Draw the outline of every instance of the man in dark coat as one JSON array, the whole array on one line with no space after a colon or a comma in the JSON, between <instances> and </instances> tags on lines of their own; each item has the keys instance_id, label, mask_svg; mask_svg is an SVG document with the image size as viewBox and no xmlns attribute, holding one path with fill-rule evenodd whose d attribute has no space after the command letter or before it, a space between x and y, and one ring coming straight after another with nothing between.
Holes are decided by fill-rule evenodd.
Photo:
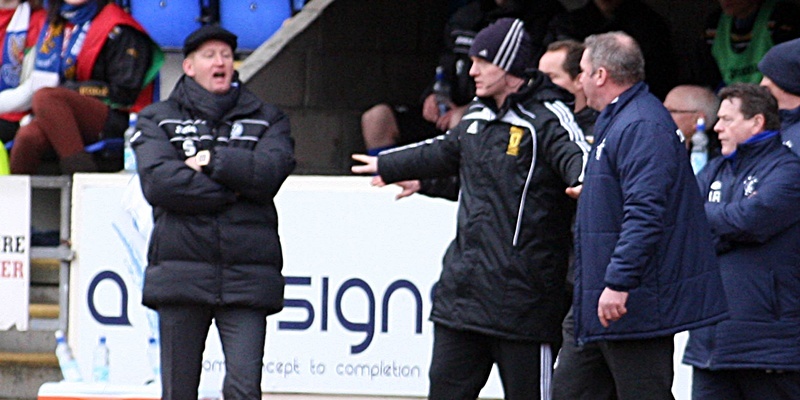
<instances>
[{"instance_id":1,"label":"man in dark coat","mask_svg":"<svg viewBox=\"0 0 800 400\"><path fill-rule=\"evenodd\" d=\"M581 63L581 80L589 106L601 111L595 125L595 142L587 164L583 187L570 189L573 195L580 195L576 220L576 265L573 309L575 337L565 337L553 383L554 399L672 399L674 333L711 324L725 317L726 308L719 270L701 200L682 138L668 112L644 83L644 59L634 39L621 31L587 37Z\"/></svg>"},{"instance_id":2,"label":"man in dark coat","mask_svg":"<svg viewBox=\"0 0 800 400\"><path fill-rule=\"evenodd\" d=\"M143 293L143 303L159 312L163 399L196 400L206 338L212 319L218 328L225 359L223 394L226 399L260 399L267 316L283 308L284 279L281 273L283 261L277 226L277 212L272 199L295 166L288 117L275 107L265 104L240 84L233 65L237 36L217 26L204 26L187 37L184 48L183 74L168 100L150 106L140 113L136 133L131 142L135 151L144 196L154 209L154 227L150 243Z\"/></svg>"},{"instance_id":3,"label":"man in dark coat","mask_svg":"<svg viewBox=\"0 0 800 400\"><path fill-rule=\"evenodd\" d=\"M431 319L434 323L434 341L430 377L429 399L475 399L486 382L493 364L498 364L506 399L548 399L554 350L561 341L560 324L564 314L564 287L571 234L570 226L575 204L565 193L567 187L579 184L588 147L567 103L573 97L533 68L535 50L521 20L503 18L479 32L469 51L473 63L470 74L475 80L477 98L470 105L458 126L437 138L382 153L377 157L353 155L367 165L352 167L355 173L378 173L374 180L377 185L407 180L459 176L460 189L457 235L445 254L442 273L435 290Z\"/></svg>"},{"instance_id":4,"label":"man in dark coat","mask_svg":"<svg viewBox=\"0 0 800 400\"><path fill-rule=\"evenodd\" d=\"M800 398L800 272L800 214L796 211L800 200L800 160L781 144L780 125L777 103L767 89L753 84L733 84L720 91L721 104L716 128L722 145L721 156L712 160L698 176L701 193L706 197L705 209L714 237L731 318L713 326L691 330L683 362L693 366L692 399L697 400L754 400L761 399L788 400Z\"/></svg>"}]
</instances>

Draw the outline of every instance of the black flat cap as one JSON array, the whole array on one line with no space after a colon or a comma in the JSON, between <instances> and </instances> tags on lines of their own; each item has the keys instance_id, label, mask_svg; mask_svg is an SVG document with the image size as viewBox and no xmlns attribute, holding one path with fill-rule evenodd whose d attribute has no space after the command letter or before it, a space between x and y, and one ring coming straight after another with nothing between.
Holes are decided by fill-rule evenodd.
<instances>
[{"instance_id":1,"label":"black flat cap","mask_svg":"<svg viewBox=\"0 0 800 400\"><path fill-rule=\"evenodd\" d=\"M229 45L234 53L237 47L237 36L229 31L216 25L205 25L190 34L185 40L183 50L184 57L187 56L206 42L210 40L219 40Z\"/></svg>"}]
</instances>

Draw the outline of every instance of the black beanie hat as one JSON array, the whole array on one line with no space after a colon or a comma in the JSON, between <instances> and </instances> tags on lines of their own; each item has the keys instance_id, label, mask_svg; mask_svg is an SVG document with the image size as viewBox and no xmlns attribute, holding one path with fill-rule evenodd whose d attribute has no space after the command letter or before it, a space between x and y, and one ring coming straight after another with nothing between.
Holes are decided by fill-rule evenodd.
<instances>
[{"instance_id":1,"label":"black beanie hat","mask_svg":"<svg viewBox=\"0 0 800 400\"><path fill-rule=\"evenodd\" d=\"M205 25L190 34L185 40L183 50L184 57L186 57L205 43L210 40L219 40L229 45L235 53L237 46L237 36L227 30L216 25Z\"/></svg>"},{"instance_id":2,"label":"black beanie hat","mask_svg":"<svg viewBox=\"0 0 800 400\"><path fill-rule=\"evenodd\" d=\"M525 70L534 67L533 56L534 52L533 45L529 36L525 30L524 24L520 19L506 18L501 18L479 32L476 36L469 51L469 56L483 58L514 76L525 77Z\"/></svg>"},{"instance_id":3,"label":"black beanie hat","mask_svg":"<svg viewBox=\"0 0 800 400\"><path fill-rule=\"evenodd\" d=\"M795 95L800 96L800 39L796 39L773 46L757 65L760 72L771 80L779 87L785 91Z\"/></svg>"}]
</instances>

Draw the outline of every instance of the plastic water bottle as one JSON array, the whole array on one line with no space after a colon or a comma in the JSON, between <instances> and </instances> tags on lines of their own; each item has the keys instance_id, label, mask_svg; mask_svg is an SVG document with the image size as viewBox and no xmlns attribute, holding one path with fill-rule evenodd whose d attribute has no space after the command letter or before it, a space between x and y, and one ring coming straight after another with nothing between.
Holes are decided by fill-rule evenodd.
<instances>
[{"instance_id":1,"label":"plastic water bottle","mask_svg":"<svg viewBox=\"0 0 800 400\"><path fill-rule=\"evenodd\" d=\"M436 69L435 80L433 88L433 92L435 96L440 116L445 114L448 109L448 105L450 101L450 86L445 79L444 74L444 70L442 66L437 66Z\"/></svg>"},{"instance_id":2,"label":"plastic water bottle","mask_svg":"<svg viewBox=\"0 0 800 400\"><path fill-rule=\"evenodd\" d=\"M59 330L55 332L56 343L56 347L55 351L64 380L68 382L78 382L83 381L76 361L69 346L66 341L63 331Z\"/></svg>"},{"instance_id":3,"label":"plastic water bottle","mask_svg":"<svg viewBox=\"0 0 800 400\"><path fill-rule=\"evenodd\" d=\"M127 172L135 173L137 169L135 155L130 141L135 133L136 132L137 114L135 113L130 113L129 118L129 124L124 133L124 154L123 152L124 170Z\"/></svg>"},{"instance_id":4,"label":"plastic water bottle","mask_svg":"<svg viewBox=\"0 0 800 400\"><path fill-rule=\"evenodd\" d=\"M95 350L93 356L93 382L108 382L109 376L109 349L107 345L105 336L100 336L98 345Z\"/></svg>"},{"instance_id":5,"label":"plastic water bottle","mask_svg":"<svg viewBox=\"0 0 800 400\"><path fill-rule=\"evenodd\" d=\"M156 338L151 336L148 341L147 355L150 366L152 370L154 382L159 382L161 378L160 353L160 347Z\"/></svg>"},{"instance_id":6,"label":"plastic water bottle","mask_svg":"<svg viewBox=\"0 0 800 400\"><path fill-rule=\"evenodd\" d=\"M691 138L692 147L691 148L690 159L693 171L696 175L706 164L708 159L708 152L707 154L709 140L707 135L705 132L705 122L703 118L698 118L697 123L696 130Z\"/></svg>"}]
</instances>

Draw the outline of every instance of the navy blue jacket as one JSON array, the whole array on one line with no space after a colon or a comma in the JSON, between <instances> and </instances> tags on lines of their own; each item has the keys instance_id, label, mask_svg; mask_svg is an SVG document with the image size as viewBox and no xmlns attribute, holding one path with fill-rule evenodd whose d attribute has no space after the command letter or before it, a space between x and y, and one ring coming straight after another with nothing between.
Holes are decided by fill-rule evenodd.
<instances>
[{"instance_id":1,"label":"navy blue jacket","mask_svg":"<svg viewBox=\"0 0 800 400\"><path fill-rule=\"evenodd\" d=\"M789 110L780 110L781 124L781 134L784 144L792 150L795 154L800 155L800 107Z\"/></svg>"},{"instance_id":2,"label":"navy blue jacket","mask_svg":"<svg viewBox=\"0 0 800 400\"><path fill-rule=\"evenodd\" d=\"M691 331L683 362L700 368L715 369L765 369L800 370L800 214L796 211L800 200L800 160L781 144L777 134L761 141L739 145L733 162L723 156L712 160L698 176L698 183L707 200L705 207L716 240L722 277L729 308L730 319L713 326Z\"/></svg>"},{"instance_id":3,"label":"navy blue jacket","mask_svg":"<svg viewBox=\"0 0 800 400\"><path fill-rule=\"evenodd\" d=\"M725 317L725 300L709 227L702 206L702 202L684 145L668 112L644 83L638 83L620 95L618 99L603 110L594 127L595 143L590 154L576 220L576 267L574 309L577 343L601 340L637 339L667 336L683 330L712 324ZM606 328L601 325L597 315L598 300L605 287L629 292L626 315Z\"/></svg>"}]
</instances>

